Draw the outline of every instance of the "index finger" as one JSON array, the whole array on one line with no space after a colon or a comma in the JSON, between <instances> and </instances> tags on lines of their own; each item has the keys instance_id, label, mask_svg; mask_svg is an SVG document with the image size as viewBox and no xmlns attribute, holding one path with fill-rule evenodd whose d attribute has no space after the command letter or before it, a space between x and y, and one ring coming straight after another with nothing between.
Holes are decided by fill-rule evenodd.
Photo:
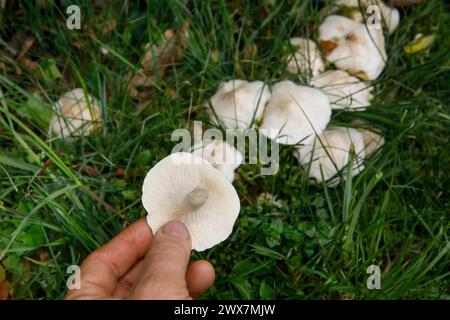
<instances>
[{"instance_id":1,"label":"index finger","mask_svg":"<svg viewBox=\"0 0 450 320\"><path fill-rule=\"evenodd\" d=\"M103 246L91 253L81 265L81 289L70 289L65 299L88 298L106 298L111 296L115 291L118 280L132 267L140 260L144 257L148 250L152 239L152 232L145 219L143 218L130 225L109 242Z\"/></svg>"}]
</instances>

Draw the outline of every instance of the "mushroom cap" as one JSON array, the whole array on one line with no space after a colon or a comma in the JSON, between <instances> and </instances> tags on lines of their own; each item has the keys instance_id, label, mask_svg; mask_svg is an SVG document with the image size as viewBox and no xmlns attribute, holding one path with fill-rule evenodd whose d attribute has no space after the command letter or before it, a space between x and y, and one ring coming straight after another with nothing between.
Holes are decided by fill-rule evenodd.
<instances>
[{"instance_id":1,"label":"mushroom cap","mask_svg":"<svg viewBox=\"0 0 450 320\"><path fill-rule=\"evenodd\" d=\"M352 150L355 154L355 157L352 168L352 177L364 169L363 160L365 156L363 136L360 131L352 128L338 127L330 127L324 131L311 142L299 147L294 150L294 155L308 173L310 178L314 178L317 182L326 181L330 187L336 186L340 181L340 177L336 177L337 173L344 169L342 177L346 178L347 174L345 173L348 169L348 164Z\"/></svg>"},{"instance_id":2,"label":"mushroom cap","mask_svg":"<svg viewBox=\"0 0 450 320\"><path fill-rule=\"evenodd\" d=\"M296 51L288 57L288 61L287 70L291 73L300 73L308 76L308 77L317 75L325 70L325 66L319 51L315 42L309 39L299 37L295 37L290 39L290 44L294 47L296 47Z\"/></svg>"},{"instance_id":3,"label":"mushroom cap","mask_svg":"<svg viewBox=\"0 0 450 320\"><path fill-rule=\"evenodd\" d=\"M390 34L398 27L400 20L400 15L398 9L386 5L383 1L379 0L336 0L334 4L335 10L341 7L348 7L355 8L355 13L350 17L354 20L359 22L363 22L364 18L360 10L359 4L361 4L362 9L366 12L367 7L371 5L378 5L379 7L381 16ZM373 14L373 12L364 14L366 19L367 19L369 15Z\"/></svg>"},{"instance_id":4,"label":"mushroom cap","mask_svg":"<svg viewBox=\"0 0 450 320\"><path fill-rule=\"evenodd\" d=\"M319 89L329 97L332 109L353 109L364 110L364 107L370 105L370 101L374 98L371 93L373 88L369 86L358 78L350 75L346 72L341 70L330 70L316 76L311 79L310 85Z\"/></svg>"},{"instance_id":5,"label":"mushroom cap","mask_svg":"<svg viewBox=\"0 0 450 320\"><path fill-rule=\"evenodd\" d=\"M338 69L344 70L350 73L366 80L371 80L375 79L380 75L384 68L387 57L386 54L384 36L381 29L371 28L363 24L342 16L332 15L326 18L319 28L320 39L321 45L325 51L326 59L335 64Z\"/></svg>"},{"instance_id":6,"label":"mushroom cap","mask_svg":"<svg viewBox=\"0 0 450 320\"><path fill-rule=\"evenodd\" d=\"M269 87L261 81L250 82L243 80L233 80L221 83L217 91L211 98L211 106L212 110L208 108L211 118L218 124L223 124L225 128L236 129L244 129L249 128L252 124L253 120L258 120L263 113L266 104L271 95Z\"/></svg>"},{"instance_id":7,"label":"mushroom cap","mask_svg":"<svg viewBox=\"0 0 450 320\"><path fill-rule=\"evenodd\" d=\"M325 40L334 40L336 41L341 38L346 36L350 32L359 28L362 24L358 22L346 17L337 15L330 15L326 17L326 18L319 27L319 38L321 41Z\"/></svg>"},{"instance_id":8,"label":"mushroom cap","mask_svg":"<svg viewBox=\"0 0 450 320\"><path fill-rule=\"evenodd\" d=\"M382 146L384 145L385 140L383 136L370 130L364 129L357 129L362 133L365 149L366 157L368 157L374 153L376 151Z\"/></svg>"},{"instance_id":9,"label":"mushroom cap","mask_svg":"<svg viewBox=\"0 0 450 320\"><path fill-rule=\"evenodd\" d=\"M235 176L234 172L243 162L244 158L241 152L227 143L223 141L219 140L214 141L209 143L204 146L200 145L198 146L194 146L192 153L196 156L201 157L209 163L216 169L220 171L228 181L232 182Z\"/></svg>"},{"instance_id":10,"label":"mushroom cap","mask_svg":"<svg viewBox=\"0 0 450 320\"><path fill-rule=\"evenodd\" d=\"M68 138L74 136L89 134L99 123L101 116L101 114L98 101L88 93L86 97L82 88L77 88L63 94L53 107L55 112L50 122L50 130L59 137Z\"/></svg>"},{"instance_id":11,"label":"mushroom cap","mask_svg":"<svg viewBox=\"0 0 450 320\"><path fill-rule=\"evenodd\" d=\"M320 134L324 130L330 119L331 113L330 103L328 97L320 91L314 88L298 85L290 81L282 81L272 86L272 94L265 111L262 124L260 128L260 132L271 139L275 140L277 143L293 145L311 138L316 134Z\"/></svg>"},{"instance_id":12,"label":"mushroom cap","mask_svg":"<svg viewBox=\"0 0 450 320\"><path fill-rule=\"evenodd\" d=\"M181 152L172 154L158 162L146 175L143 185L142 203L148 213L147 221L155 234L165 223L171 220L183 221L190 233L192 242L192 248L198 251L203 251L223 241L231 234L234 223L238 216L240 209L239 198L233 186L219 171L215 169L205 160L190 153Z\"/></svg>"}]
</instances>

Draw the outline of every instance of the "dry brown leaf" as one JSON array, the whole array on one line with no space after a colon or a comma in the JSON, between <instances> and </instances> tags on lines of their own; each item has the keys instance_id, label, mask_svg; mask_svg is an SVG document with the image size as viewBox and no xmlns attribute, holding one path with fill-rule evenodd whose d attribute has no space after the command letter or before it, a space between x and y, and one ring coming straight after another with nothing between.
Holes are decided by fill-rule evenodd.
<instances>
[{"instance_id":1,"label":"dry brown leaf","mask_svg":"<svg viewBox=\"0 0 450 320\"><path fill-rule=\"evenodd\" d=\"M258 52L258 48L256 44L253 43L245 47L242 53L242 55L243 59L247 59L245 60L251 59L257 56Z\"/></svg>"},{"instance_id":2,"label":"dry brown leaf","mask_svg":"<svg viewBox=\"0 0 450 320\"><path fill-rule=\"evenodd\" d=\"M115 29L117 24L115 19L113 18L109 20L108 21L103 27L102 26L101 33L102 35L108 37L110 36L112 31Z\"/></svg>"},{"instance_id":3,"label":"dry brown leaf","mask_svg":"<svg viewBox=\"0 0 450 320\"><path fill-rule=\"evenodd\" d=\"M1 45L7 49L9 58L11 59L7 59L7 62L13 63L15 61L19 62L22 66L31 71L34 71L38 66L38 62L26 57L26 54L31 48L37 39L34 36L25 38L17 33L13 35L13 36L9 44L2 40L0 41ZM16 74L21 74L21 70L15 64L14 66L16 70Z\"/></svg>"},{"instance_id":4,"label":"dry brown leaf","mask_svg":"<svg viewBox=\"0 0 450 320\"><path fill-rule=\"evenodd\" d=\"M95 177L99 176L99 173L96 168L90 165L86 165L84 166L83 166L82 170L90 176Z\"/></svg>"},{"instance_id":5,"label":"dry brown leaf","mask_svg":"<svg viewBox=\"0 0 450 320\"><path fill-rule=\"evenodd\" d=\"M39 63L33 60L26 57L23 57L17 60L27 69L31 71L33 71L37 69L39 65Z\"/></svg>"},{"instance_id":6,"label":"dry brown leaf","mask_svg":"<svg viewBox=\"0 0 450 320\"><path fill-rule=\"evenodd\" d=\"M46 169L52 164L52 160L51 159L47 159L45 160L43 165L39 171L38 176L44 176Z\"/></svg>"},{"instance_id":7,"label":"dry brown leaf","mask_svg":"<svg viewBox=\"0 0 450 320\"><path fill-rule=\"evenodd\" d=\"M19 60L24 57L26 53L30 50L34 43L36 39L34 36L32 37L27 37L23 42L19 53L16 58Z\"/></svg>"},{"instance_id":8,"label":"dry brown leaf","mask_svg":"<svg viewBox=\"0 0 450 320\"><path fill-rule=\"evenodd\" d=\"M125 173L125 170L122 168L117 168L116 173L115 172L116 177L124 177Z\"/></svg>"},{"instance_id":9,"label":"dry brown leaf","mask_svg":"<svg viewBox=\"0 0 450 320\"><path fill-rule=\"evenodd\" d=\"M151 88L157 79L156 75L163 77L167 68L174 63L181 61L183 55L183 51L187 43L186 26L184 25L175 32L173 30L169 29L164 32L165 44L158 46L151 44L146 45L145 49L146 51L140 63L141 67L138 72L132 75L128 89L129 95L133 97L145 99L149 96L146 92L141 92L140 88Z\"/></svg>"},{"instance_id":10,"label":"dry brown leaf","mask_svg":"<svg viewBox=\"0 0 450 320\"><path fill-rule=\"evenodd\" d=\"M50 259L50 254L48 250L44 249L40 249L38 253L39 261L44 262L48 262Z\"/></svg>"},{"instance_id":11,"label":"dry brown leaf","mask_svg":"<svg viewBox=\"0 0 450 320\"><path fill-rule=\"evenodd\" d=\"M336 42L327 40L321 40L320 42L320 46L326 55L330 54L334 49L338 46Z\"/></svg>"}]
</instances>

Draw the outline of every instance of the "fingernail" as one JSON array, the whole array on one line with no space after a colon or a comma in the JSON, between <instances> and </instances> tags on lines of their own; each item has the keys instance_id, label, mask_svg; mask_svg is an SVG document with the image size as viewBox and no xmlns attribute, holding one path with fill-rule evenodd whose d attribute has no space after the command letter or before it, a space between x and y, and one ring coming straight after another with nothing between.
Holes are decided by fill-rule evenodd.
<instances>
[{"instance_id":1,"label":"fingernail","mask_svg":"<svg viewBox=\"0 0 450 320\"><path fill-rule=\"evenodd\" d=\"M173 235L183 240L188 240L189 238L189 233L187 229L183 223L179 221L171 221L169 222L163 226L162 231L164 234L168 234Z\"/></svg>"}]
</instances>

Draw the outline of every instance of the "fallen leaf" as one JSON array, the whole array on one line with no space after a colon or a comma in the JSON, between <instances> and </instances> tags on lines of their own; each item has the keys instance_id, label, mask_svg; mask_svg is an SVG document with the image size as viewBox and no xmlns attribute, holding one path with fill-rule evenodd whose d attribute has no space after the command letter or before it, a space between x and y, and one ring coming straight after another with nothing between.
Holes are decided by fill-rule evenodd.
<instances>
[{"instance_id":1,"label":"fallen leaf","mask_svg":"<svg viewBox=\"0 0 450 320\"><path fill-rule=\"evenodd\" d=\"M338 46L336 42L327 40L321 40L320 42L320 46L326 55L330 54L334 49Z\"/></svg>"},{"instance_id":2,"label":"fallen leaf","mask_svg":"<svg viewBox=\"0 0 450 320\"><path fill-rule=\"evenodd\" d=\"M24 66L24 67L30 71L32 71L36 70L39 64L35 61L26 57L23 57L17 60Z\"/></svg>"},{"instance_id":3,"label":"fallen leaf","mask_svg":"<svg viewBox=\"0 0 450 320\"><path fill-rule=\"evenodd\" d=\"M31 48L35 42L36 38L34 37L30 37L24 38L21 34L16 33L12 37L9 43L0 38L0 44L7 50L7 54L10 59L6 59L7 62L14 64L13 60L18 62L28 70L33 71L38 67L38 63L35 61L25 56L26 54ZM15 65L16 70L16 74L22 74L19 68Z\"/></svg>"},{"instance_id":4,"label":"fallen leaf","mask_svg":"<svg viewBox=\"0 0 450 320\"><path fill-rule=\"evenodd\" d=\"M90 176L95 177L99 176L99 173L96 168L90 165L84 165L82 169L82 170Z\"/></svg>"},{"instance_id":5,"label":"fallen leaf","mask_svg":"<svg viewBox=\"0 0 450 320\"><path fill-rule=\"evenodd\" d=\"M250 59L256 57L257 53L258 53L258 49L257 45L253 43L245 47L242 53L243 60L244 59Z\"/></svg>"},{"instance_id":6,"label":"fallen leaf","mask_svg":"<svg viewBox=\"0 0 450 320\"><path fill-rule=\"evenodd\" d=\"M218 50L212 50L209 54L209 58L211 62L211 63L216 64L219 62L220 58L220 56Z\"/></svg>"},{"instance_id":7,"label":"fallen leaf","mask_svg":"<svg viewBox=\"0 0 450 320\"><path fill-rule=\"evenodd\" d=\"M50 159L46 159L42 167L39 171L38 176L44 176L46 170L50 165L52 162L52 160Z\"/></svg>"},{"instance_id":8,"label":"fallen leaf","mask_svg":"<svg viewBox=\"0 0 450 320\"><path fill-rule=\"evenodd\" d=\"M26 53L30 50L34 43L36 39L35 37L27 37L23 42L19 53L16 58L19 60L24 57Z\"/></svg>"},{"instance_id":9,"label":"fallen leaf","mask_svg":"<svg viewBox=\"0 0 450 320\"><path fill-rule=\"evenodd\" d=\"M116 173L115 172L116 177L124 177L125 173L125 170L122 168L117 168Z\"/></svg>"},{"instance_id":10,"label":"fallen leaf","mask_svg":"<svg viewBox=\"0 0 450 320\"><path fill-rule=\"evenodd\" d=\"M108 37L110 36L112 31L116 28L116 21L113 17L112 19L109 19L105 26L101 29L101 34L106 37Z\"/></svg>"},{"instance_id":11,"label":"fallen leaf","mask_svg":"<svg viewBox=\"0 0 450 320\"><path fill-rule=\"evenodd\" d=\"M48 250L44 249L40 249L38 253L39 261L44 262L48 262L50 259L50 254Z\"/></svg>"},{"instance_id":12,"label":"fallen leaf","mask_svg":"<svg viewBox=\"0 0 450 320\"><path fill-rule=\"evenodd\" d=\"M168 67L174 63L181 61L183 55L183 51L187 44L186 23L182 27L175 32L173 30L169 29L164 32L164 43L160 45L148 44L145 47L145 53L141 61L139 71L132 75L128 89L129 95L138 98L147 98L149 93L142 92L141 89L149 88L153 86L158 76L163 77Z\"/></svg>"},{"instance_id":13,"label":"fallen leaf","mask_svg":"<svg viewBox=\"0 0 450 320\"><path fill-rule=\"evenodd\" d=\"M412 54L418 52L423 51L429 48L433 43L436 37L435 35L429 35L425 36L421 34L417 34L414 40L408 44L404 46L403 51L407 54Z\"/></svg>"}]
</instances>

